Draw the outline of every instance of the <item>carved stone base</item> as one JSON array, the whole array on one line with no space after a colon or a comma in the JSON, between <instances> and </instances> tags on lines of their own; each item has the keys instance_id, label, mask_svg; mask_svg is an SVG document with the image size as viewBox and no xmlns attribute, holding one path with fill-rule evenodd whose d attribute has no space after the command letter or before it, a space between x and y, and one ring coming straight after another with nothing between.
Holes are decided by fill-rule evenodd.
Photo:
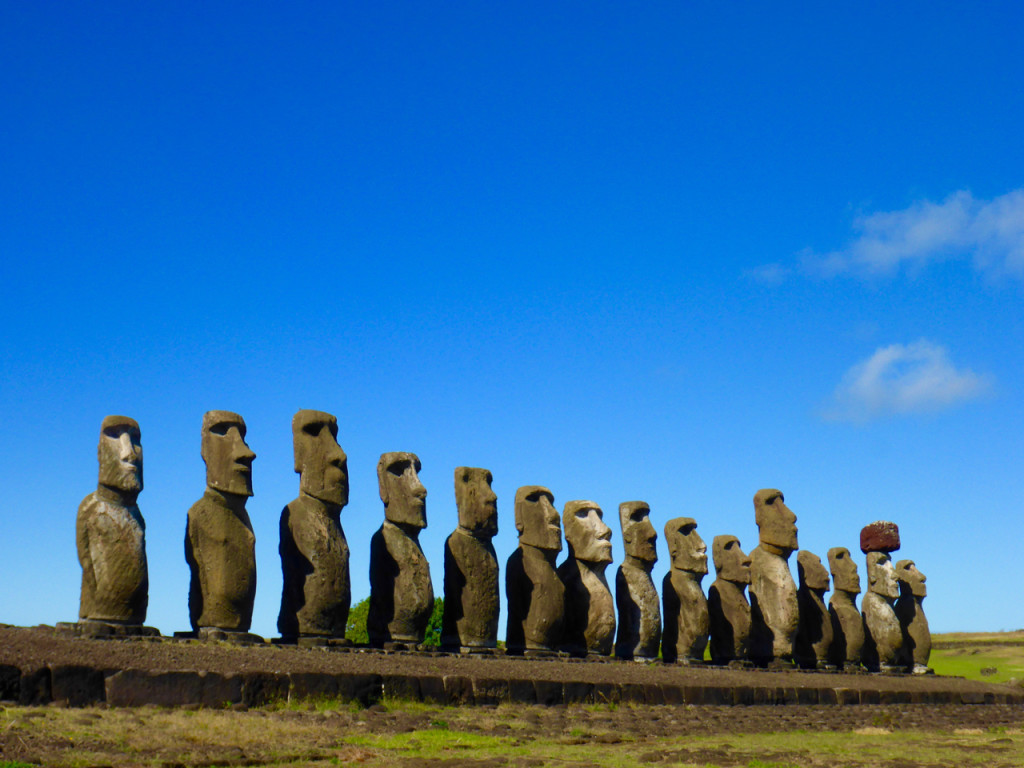
<instances>
[{"instance_id":1,"label":"carved stone base","mask_svg":"<svg viewBox=\"0 0 1024 768\"><path fill-rule=\"evenodd\" d=\"M159 629L142 625L126 624L89 620L77 622L57 622L55 629L59 634L94 639L161 638Z\"/></svg>"},{"instance_id":2,"label":"carved stone base","mask_svg":"<svg viewBox=\"0 0 1024 768\"><path fill-rule=\"evenodd\" d=\"M266 641L261 636L246 632L225 630L213 627L202 627L196 631L174 632L175 639L195 639L206 642L217 641L243 645L256 644L262 644Z\"/></svg>"},{"instance_id":3,"label":"carved stone base","mask_svg":"<svg viewBox=\"0 0 1024 768\"><path fill-rule=\"evenodd\" d=\"M933 669L924 665L919 664L915 664L912 669L912 673L916 675L934 675L935 673Z\"/></svg>"},{"instance_id":4,"label":"carved stone base","mask_svg":"<svg viewBox=\"0 0 1024 768\"><path fill-rule=\"evenodd\" d=\"M300 647L317 647L335 649L348 649L353 647L352 641L342 637L334 637L319 635L303 635L305 636L273 638L270 642L275 645L294 645Z\"/></svg>"}]
</instances>

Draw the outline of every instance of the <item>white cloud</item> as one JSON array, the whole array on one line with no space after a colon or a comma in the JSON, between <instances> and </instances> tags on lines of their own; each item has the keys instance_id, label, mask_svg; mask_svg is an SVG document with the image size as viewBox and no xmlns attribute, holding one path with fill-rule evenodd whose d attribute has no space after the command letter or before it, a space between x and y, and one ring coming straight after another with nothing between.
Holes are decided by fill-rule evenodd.
<instances>
[{"instance_id":1,"label":"white cloud","mask_svg":"<svg viewBox=\"0 0 1024 768\"><path fill-rule=\"evenodd\" d=\"M790 268L778 263L772 263L759 266L744 273L746 277L765 284L772 285L778 285L785 281L792 270Z\"/></svg>"},{"instance_id":2,"label":"white cloud","mask_svg":"<svg viewBox=\"0 0 1024 768\"><path fill-rule=\"evenodd\" d=\"M832 406L824 413L827 419L845 421L865 421L888 415L940 410L983 395L991 389L991 378L966 369L957 370L949 361L947 348L924 340L908 345L895 344L877 349L871 357L856 364L848 370L834 393Z\"/></svg>"}]
</instances>

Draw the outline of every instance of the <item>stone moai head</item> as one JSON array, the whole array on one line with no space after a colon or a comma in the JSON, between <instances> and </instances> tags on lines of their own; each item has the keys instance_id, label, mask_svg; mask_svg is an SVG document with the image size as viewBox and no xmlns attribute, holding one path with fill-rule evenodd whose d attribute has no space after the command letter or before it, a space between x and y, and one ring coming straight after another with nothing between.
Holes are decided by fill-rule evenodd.
<instances>
[{"instance_id":1,"label":"stone moai head","mask_svg":"<svg viewBox=\"0 0 1024 768\"><path fill-rule=\"evenodd\" d=\"M294 415L292 423L295 471L300 474L300 491L327 504L344 507L348 502L349 488L346 454L337 442L337 420L333 415L315 410L300 410Z\"/></svg>"},{"instance_id":2,"label":"stone moai head","mask_svg":"<svg viewBox=\"0 0 1024 768\"><path fill-rule=\"evenodd\" d=\"M868 552L867 557L867 565L869 590L883 597L894 599L899 598L899 588L895 570L889 554L884 552Z\"/></svg>"},{"instance_id":3,"label":"stone moai head","mask_svg":"<svg viewBox=\"0 0 1024 768\"><path fill-rule=\"evenodd\" d=\"M925 584L926 580L926 576L917 569L914 561L905 559L898 561L895 565L895 570L898 582L903 589L908 590L915 597L923 598L927 596L927 592Z\"/></svg>"},{"instance_id":4,"label":"stone moai head","mask_svg":"<svg viewBox=\"0 0 1024 768\"><path fill-rule=\"evenodd\" d=\"M611 529L603 522L603 513L599 506L592 501L576 500L565 503L562 517L566 541L569 546L571 557L577 560L594 563L610 563L612 559Z\"/></svg>"},{"instance_id":5,"label":"stone moai head","mask_svg":"<svg viewBox=\"0 0 1024 768\"><path fill-rule=\"evenodd\" d=\"M853 594L859 594L861 590L857 565L851 556L849 550L843 547L835 547L828 550L828 560L835 590L842 591Z\"/></svg>"},{"instance_id":6,"label":"stone moai head","mask_svg":"<svg viewBox=\"0 0 1024 768\"><path fill-rule=\"evenodd\" d=\"M140 429L135 420L124 416L112 415L104 418L102 422L98 448L99 470L99 485L111 489L120 495L136 497L143 488L143 454Z\"/></svg>"},{"instance_id":7,"label":"stone moai head","mask_svg":"<svg viewBox=\"0 0 1024 768\"><path fill-rule=\"evenodd\" d=\"M650 518L650 509L648 503L641 501L633 501L620 504L619 512L624 544L625 554L651 564L657 561L656 547L657 535Z\"/></svg>"},{"instance_id":8,"label":"stone moai head","mask_svg":"<svg viewBox=\"0 0 1024 768\"><path fill-rule=\"evenodd\" d=\"M524 486L517 489L514 507L515 525L519 535L520 544L535 547L539 549L559 552L562 547L561 531L558 512L553 505L554 498L552 493L548 488L539 486Z\"/></svg>"},{"instance_id":9,"label":"stone moai head","mask_svg":"<svg viewBox=\"0 0 1024 768\"><path fill-rule=\"evenodd\" d=\"M797 556L799 581L802 586L815 591L828 591L830 584L830 576L819 557L807 550L801 550Z\"/></svg>"},{"instance_id":10,"label":"stone moai head","mask_svg":"<svg viewBox=\"0 0 1024 768\"><path fill-rule=\"evenodd\" d=\"M739 584L751 584L750 568L752 559L742 551L738 538L731 535L720 535L713 538L713 557L717 578Z\"/></svg>"},{"instance_id":11,"label":"stone moai head","mask_svg":"<svg viewBox=\"0 0 1024 768\"><path fill-rule=\"evenodd\" d=\"M491 486L493 479L492 474L488 469L465 467L457 467L454 472L455 492L458 514L458 526L467 533L479 538L492 538L498 530L497 505L497 497Z\"/></svg>"},{"instance_id":12,"label":"stone moai head","mask_svg":"<svg viewBox=\"0 0 1024 768\"><path fill-rule=\"evenodd\" d=\"M427 526L425 499L428 493L417 476L421 468L421 462L415 454L407 452L389 452L381 455L377 467L380 497L385 506L385 516L388 521L421 529Z\"/></svg>"},{"instance_id":13,"label":"stone moai head","mask_svg":"<svg viewBox=\"0 0 1024 768\"><path fill-rule=\"evenodd\" d=\"M214 410L204 413L202 428L201 455L206 465L208 486L219 491L240 496L252 496L252 463L256 456L245 442L246 428L244 420L239 414L226 411Z\"/></svg>"},{"instance_id":14,"label":"stone moai head","mask_svg":"<svg viewBox=\"0 0 1024 768\"><path fill-rule=\"evenodd\" d=\"M706 544L697 532L697 524L694 519L686 517L680 517L669 520L665 525L664 532L671 559L671 567L676 570L685 571L700 574L708 573L706 549Z\"/></svg>"},{"instance_id":15,"label":"stone moai head","mask_svg":"<svg viewBox=\"0 0 1024 768\"><path fill-rule=\"evenodd\" d=\"M755 517L759 532L760 543L783 550L787 556L798 547L796 516L785 504L783 493L776 489L761 489L754 495Z\"/></svg>"}]
</instances>

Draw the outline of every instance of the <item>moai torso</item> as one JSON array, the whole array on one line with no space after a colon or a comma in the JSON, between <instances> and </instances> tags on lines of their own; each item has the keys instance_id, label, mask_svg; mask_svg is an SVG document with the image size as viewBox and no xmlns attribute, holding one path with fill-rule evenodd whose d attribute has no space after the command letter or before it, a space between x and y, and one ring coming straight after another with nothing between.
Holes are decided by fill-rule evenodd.
<instances>
[{"instance_id":1,"label":"moai torso","mask_svg":"<svg viewBox=\"0 0 1024 768\"><path fill-rule=\"evenodd\" d=\"M800 551L799 558L800 585L798 591L799 617L799 628L795 646L797 659L801 667L826 669L829 665L829 654L833 638L831 618L824 601L824 594L829 588L829 574L818 557L807 551Z\"/></svg>"},{"instance_id":2,"label":"moai torso","mask_svg":"<svg viewBox=\"0 0 1024 768\"><path fill-rule=\"evenodd\" d=\"M370 573L371 597L367 622L370 645L381 645L386 642L409 644L422 643L434 607L434 598L428 563L418 541L410 532L387 520L370 540Z\"/></svg>"},{"instance_id":3,"label":"moai torso","mask_svg":"<svg viewBox=\"0 0 1024 768\"><path fill-rule=\"evenodd\" d=\"M799 622L799 605L796 585L785 557L768 551L760 545L751 552L751 585L749 590L752 618L751 643L751 658L763 662L773 659L792 659Z\"/></svg>"},{"instance_id":4,"label":"moai torso","mask_svg":"<svg viewBox=\"0 0 1024 768\"><path fill-rule=\"evenodd\" d=\"M833 638L830 654L831 662L841 669L857 670L861 665L862 653L864 642L864 625L862 615L856 604L856 597L861 591L857 567L847 548L835 547L828 550L828 559L833 582L833 590L829 603L829 611L833 632Z\"/></svg>"},{"instance_id":5,"label":"moai torso","mask_svg":"<svg viewBox=\"0 0 1024 768\"><path fill-rule=\"evenodd\" d=\"M509 614L506 641L508 649L513 653L527 651L556 651L561 643L562 636L565 589L555 567L557 552L522 544L509 559L506 568L506 590Z\"/></svg>"},{"instance_id":6,"label":"moai torso","mask_svg":"<svg viewBox=\"0 0 1024 768\"><path fill-rule=\"evenodd\" d=\"M614 602L605 575L606 564L595 564L573 558L565 561L558 568L558 573L565 586L565 609L564 613L565 629L563 647L570 653L576 655L592 654L607 656L613 651L616 627Z\"/></svg>"},{"instance_id":7,"label":"moai torso","mask_svg":"<svg viewBox=\"0 0 1024 768\"><path fill-rule=\"evenodd\" d=\"M679 661L688 662L703 661L705 650L708 644L710 630L708 604L701 586L703 575L672 569L663 579L664 628L662 643L662 657L667 662Z\"/></svg>"},{"instance_id":8,"label":"moai torso","mask_svg":"<svg viewBox=\"0 0 1024 768\"><path fill-rule=\"evenodd\" d=\"M639 562L623 563L616 572L616 601L618 616L618 631L616 641L616 656L627 659L652 659L657 657L661 641L661 618L658 594L651 573L654 563Z\"/></svg>"},{"instance_id":9,"label":"moai torso","mask_svg":"<svg viewBox=\"0 0 1024 768\"><path fill-rule=\"evenodd\" d=\"M715 664L721 664L736 660L744 660L748 658L751 626L751 615L750 606L746 596L746 584L733 582L718 577L708 590L708 603L711 658Z\"/></svg>"}]
</instances>

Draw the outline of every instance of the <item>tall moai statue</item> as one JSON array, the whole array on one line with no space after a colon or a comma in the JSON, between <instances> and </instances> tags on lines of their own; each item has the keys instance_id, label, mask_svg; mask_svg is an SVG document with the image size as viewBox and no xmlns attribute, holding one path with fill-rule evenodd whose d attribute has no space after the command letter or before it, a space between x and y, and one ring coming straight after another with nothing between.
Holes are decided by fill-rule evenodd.
<instances>
[{"instance_id":1,"label":"tall moai statue","mask_svg":"<svg viewBox=\"0 0 1024 768\"><path fill-rule=\"evenodd\" d=\"M865 641L862 654L863 663L870 671L895 671L900 668L903 639L901 626L894 608L895 601L899 596L899 588L890 553L899 549L900 544L898 528L893 522L879 521L866 526L861 532L861 548L867 559L868 590L862 601L862 609L865 631Z\"/></svg>"},{"instance_id":2,"label":"tall moai statue","mask_svg":"<svg viewBox=\"0 0 1024 768\"><path fill-rule=\"evenodd\" d=\"M928 666L931 648L931 638L927 619L924 612L922 603L927 594L925 583L926 579L925 575L919 571L913 560L900 560L894 565L900 591L900 595L895 604L895 612L900 622L903 636L903 662L907 669L915 674L926 674L934 672Z\"/></svg>"},{"instance_id":3,"label":"tall moai statue","mask_svg":"<svg viewBox=\"0 0 1024 768\"><path fill-rule=\"evenodd\" d=\"M806 550L801 550L797 555L799 583L798 595L799 613L799 626L795 649L797 661L801 667L811 669L831 669L829 656L833 638L833 632L831 618L824 601L824 595L830 585L829 571L825 568L818 556Z\"/></svg>"},{"instance_id":4,"label":"tall moai statue","mask_svg":"<svg viewBox=\"0 0 1024 768\"><path fill-rule=\"evenodd\" d=\"M422 644L434 605L434 596L428 562L418 541L419 532L427 526L426 501L427 492L418 476L422 464L415 454L406 452L389 452L381 455L377 468L380 496L385 508L385 521L371 539L369 576L371 591L367 622L370 645L403 648Z\"/></svg>"},{"instance_id":5,"label":"tall moai statue","mask_svg":"<svg viewBox=\"0 0 1024 768\"><path fill-rule=\"evenodd\" d=\"M280 520L280 552L283 576L282 600L278 620L278 629L283 639L315 644L325 641L340 641L344 638L351 599L349 564L349 549L340 521L341 511L348 502L349 486L346 454L337 442L338 424L334 415L314 410L299 410L293 418L292 425L295 471L300 474L299 496L283 508Z\"/></svg>"},{"instance_id":6,"label":"tall moai statue","mask_svg":"<svg viewBox=\"0 0 1024 768\"><path fill-rule=\"evenodd\" d=\"M785 504L783 493L776 489L761 489L754 496L755 517L759 532L759 544L751 554L751 585L749 589L752 621L750 656L756 663L786 666L792 664L795 643L799 621L799 608L796 585L788 564L788 557L798 548L796 516Z\"/></svg>"},{"instance_id":7,"label":"tall moai statue","mask_svg":"<svg viewBox=\"0 0 1024 768\"><path fill-rule=\"evenodd\" d=\"M201 454L206 466L207 487L203 496L189 509L185 541L185 556L191 573L189 600L190 623L200 639L261 640L256 635L249 636L256 586L255 537L245 504L252 493L252 465L255 455L245 442L246 426L242 416L232 412L215 410L204 414L202 425Z\"/></svg>"},{"instance_id":8,"label":"tall moai statue","mask_svg":"<svg viewBox=\"0 0 1024 768\"><path fill-rule=\"evenodd\" d=\"M554 497L549 489L539 486L526 486L518 488L515 499L515 523L519 536L519 546L508 559L506 569L506 594L509 613L506 632L506 645L508 653L541 655L557 652L562 639L565 588L555 566L556 557L562 546L558 512L553 505Z\"/></svg>"},{"instance_id":9,"label":"tall moai statue","mask_svg":"<svg viewBox=\"0 0 1024 768\"><path fill-rule=\"evenodd\" d=\"M618 626L615 650L617 658L648 660L657 657L661 641L661 618L658 594L650 572L657 561L656 547L657 535L651 522L649 505L642 501L620 503L619 514L624 543L625 557L616 574L616 602L618 614Z\"/></svg>"},{"instance_id":10,"label":"tall moai statue","mask_svg":"<svg viewBox=\"0 0 1024 768\"><path fill-rule=\"evenodd\" d=\"M457 467L454 474L458 522L456 529L446 540L444 552L444 606L441 641L443 647L470 652L496 648L500 606L497 557L491 540L498 530L497 497L491 486L493 479L490 470L479 468Z\"/></svg>"},{"instance_id":11,"label":"tall moai statue","mask_svg":"<svg viewBox=\"0 0 1024 768\"><path fill-rule=\"evenodd\" d=\"M751 626L751 611L745 592L751 580L750 570L751 558L742 551L738 537L730 535L718 535L713 540L713 560L716 570L716 579L708 591L708 603L710 638L710 650L712 662L719 665L735 663L748 664L749 646Z\"/></svg>"},{"instance_id":12,"label":"tall moai statue","mask_svg":"<svg viewBox=\"0 0 1024 768\"><path fill-rule=\"evenodd\" d=\"M671 558L671 566L663 581L664 625L662 640L662 657L665 662L679 662L687 664L703 661L710 630L708 604L700 583L708 571L707 564L706 545L697 532L697 523L693 518L679 517L667 522L664 531Z\"/></svg>"},{"instance_id":13,"label":"tall moai statue","mask_svg":"<svg viewBox=\"0 0 1024 768\"><path fill-rule=\"evenodd\" d=\"M856 671L860 669L865 634L862 616L856 604L856 597L861 591L857 566L848 549L841 547L835 547L828 550L828 558L833 584L833 590L829 603L829 610L833 632L833 638L830 654L831 663L838 668L848 671Z\"/></svg>"},{"instance_id":14,"label":"tall moai statue","mask_svg":"<svg viewBox=\"0 0 1024 768\"><path fill-rule=\"evenodd\" d=\"M604 571L612 560L611 529L604 523L602 509L592 501L577 500L566 503L563 510L563 526L568 549L568 558L556 569L565 586L564 629L562 648L574 656L596 655L609 656L613 650L615 631L615 606Z\"/></svg>"}]
</instances>

